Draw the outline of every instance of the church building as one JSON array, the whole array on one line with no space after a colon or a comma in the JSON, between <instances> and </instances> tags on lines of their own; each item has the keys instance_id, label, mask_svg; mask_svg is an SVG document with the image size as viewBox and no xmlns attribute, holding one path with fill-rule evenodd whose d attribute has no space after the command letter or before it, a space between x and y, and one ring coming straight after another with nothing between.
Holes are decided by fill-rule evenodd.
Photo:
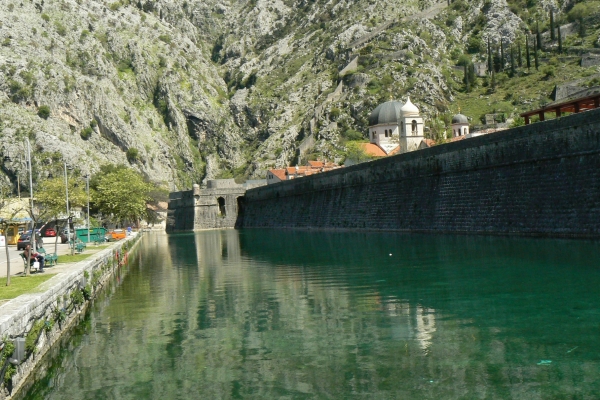
<instances>
[{"instance_id":1,"label":"church building","mask_svg":"<svg viewBox=\"0 0 600 400\"><path fill-rule=\"evenodd\" d=\"M378 106L373 111L369 118L369 135L370 143L365 147L365 151L369 154L378 155L388 155L407 152L417 150L423 139L424 125L423 119L420 115L419 109L408 98L405 104L398 101L389 101Z\"/></svg>"}]
</instances>

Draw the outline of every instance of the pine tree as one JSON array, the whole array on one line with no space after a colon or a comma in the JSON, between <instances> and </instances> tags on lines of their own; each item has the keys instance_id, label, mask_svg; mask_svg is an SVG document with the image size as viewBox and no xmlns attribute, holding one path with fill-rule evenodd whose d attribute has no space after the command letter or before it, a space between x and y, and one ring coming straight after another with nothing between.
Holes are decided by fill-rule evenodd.
<instances>
[{"instance_id":1,"label":"pine tree","mask_svg":"<svg viewBox=\"0 0 600 400\"><path fill-rule=\"evenodd\" d=\"M541 34L539 28L539 24L540 23L536 22L536 50L538 50L543 51L542 46Z\"/></svg>"},{"instance_id":2,"label":"pine tree","mask_svg":"<svg viewBox=\"0 0 600 400\"><path fill-rule=\"evenodd\" d=\"M559 54L562 54L562 41L561 32L560 23L558 26L558 50Z\"/></svg>"},{"instance_id":3,"label":"pine tree","mask_svg":"<svg viewBox=\"0 0 600 400\"><path fill-rule=\"evenodd\" d=\"M503 71L504 71L505 61L505 57L504 50L503 41L501 38L500 43L500 58L501 56L500 63L500 70Z\"/></svg>"},{"instance_id":4,"label":"pine tree","mask_svg":"<svg viewBox=\"0 0 600 400\"><path fill-rule=\"evenodd\" d=\"M489 35L487 40L488 48L488 71L491 72L493 68L492 54L490 40Z\"/></svg>"},{"instance_id":5,"label":"pine tree","mask_svg":"<svg viewBox=\"0 0 600 400\"><path fill-rule=\"evenodd\" d=\"M534 55L535 69L539 71L538 49L537 51L536 46L537 48L537 42L535 47L534 45Z\"/></svg>"},{"instance_id":6,"label":"pine tree","mask_svg":"<svg viewBox=\"0 0 600 400\"><path fill-rule=\"evenodd\" d=\"M511 66L511 74L513 77L516 73L515 58L514 52L514 48L511 44L510 50Z\"/></svg>"},{"instance_id":7,"label":"pine tree","mask_svg":"<svg viewBox=\"0 0 600 400\"><path fill-rule=\"evenodd\" d=\"M551 8L550 13L550 27L551 39L553 42L556 38L555 36L554 25L554 18L553 11Z\"/></svg>"},{"instance_id":8,"label":"pine tree","mask_svg":"<svg viewBox=\"0 0 600 400\"><path fill-rule=\"evenodd\" d=\"M528 70L530 70L531 66L530 57L530 51L529 46L528 35L526 35L526 62Z\"/></svg>"}]
</instances>

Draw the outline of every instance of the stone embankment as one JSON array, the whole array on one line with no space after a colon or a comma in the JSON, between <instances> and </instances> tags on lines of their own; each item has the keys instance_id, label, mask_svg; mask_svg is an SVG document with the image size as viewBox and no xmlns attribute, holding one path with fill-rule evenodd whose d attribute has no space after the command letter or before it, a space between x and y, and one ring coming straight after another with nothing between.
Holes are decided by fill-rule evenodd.
<instances>
[{"instance_id":1,"label":"stone embankment","mask_svg":"<svg viewBox=\"0 0 600 400\"><path fill-rule=\"evenodd\" d=\"M38 292L22 295L0 306L0 341L2 348L0 352L0 399L10 399L21 390L25 390L31 373L54 343L72 326L77 323L87 307L107 282L127 261L128 253L137 242L141 234L134 235L116 243L80 262L71 264L40 286Z\"/></svg>"}]
</instances>

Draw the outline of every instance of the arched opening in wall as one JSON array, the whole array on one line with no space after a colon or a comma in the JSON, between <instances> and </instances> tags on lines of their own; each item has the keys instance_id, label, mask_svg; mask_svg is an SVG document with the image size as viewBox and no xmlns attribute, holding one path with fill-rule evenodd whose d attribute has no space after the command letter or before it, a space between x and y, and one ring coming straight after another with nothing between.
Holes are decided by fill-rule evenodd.
<instances>
[{"instance_id":1,"label":"arched opening in wall","mask_svg":"<svg viewBox=\"0 0 600 400\"><path fill-rule=\"evenodd\" d=\"M222 197L218 197L220 198L217 198L219 212L219 216L224 217L226 216L226 214L225 199Z\"/></svg>"},{"instance_id":2,"label":"arched opening in wall","mask_svg":"<svg viewBox=\"0 0 600 400\"><path fill-rule=\"evenodd\" d=\"M413 135L417 135L417 121L415 120L413 120L411 126L412 124L412 133Z\"/></svg>"},{"instance_id":3,"label":"arched opening in wall","mask_svg":"<svg viewBox=\"0 0 600 400\"><path fill-rule=\"evenodd\" d=\"M245 199L245 196L240 196L236 198L237 204L237 217L235 225L235 227L242 227L244 224Z\"/></svg>"}]
</instances>

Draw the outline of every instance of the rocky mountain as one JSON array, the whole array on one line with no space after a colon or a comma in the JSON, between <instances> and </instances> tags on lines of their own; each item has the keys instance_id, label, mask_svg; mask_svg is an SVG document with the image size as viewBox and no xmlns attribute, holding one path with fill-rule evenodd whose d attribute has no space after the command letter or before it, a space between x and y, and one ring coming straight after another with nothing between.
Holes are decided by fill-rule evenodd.
<instances>
[{"instance_id":1,"label":"rocky mountain","mask_svg":"<svg viewBox=\"0 0 600 400\"><path fill-rule=\"evenodd\" d=\"M339 161L345 157L345 142L366 136L368 114L380 101L410 96L429 119L451 109L463 85L454 65L472 43L513 43L529 31L533 20L546 20L550 9L558 15L573 6L566 0L513 1L501 0L445 1L421 0L73 0L4 0L0 5L0 147L3 180L12 182L25 177L24 139L28 137L33 149L35 181L60 172L64 161L83 173L95 173L105 163L129 164L158 184L176 190L213 177L264 178L266 170L317 156ZM486 59L486 46L470 55L474 61Z\"/></svg>"}]
</instances>

